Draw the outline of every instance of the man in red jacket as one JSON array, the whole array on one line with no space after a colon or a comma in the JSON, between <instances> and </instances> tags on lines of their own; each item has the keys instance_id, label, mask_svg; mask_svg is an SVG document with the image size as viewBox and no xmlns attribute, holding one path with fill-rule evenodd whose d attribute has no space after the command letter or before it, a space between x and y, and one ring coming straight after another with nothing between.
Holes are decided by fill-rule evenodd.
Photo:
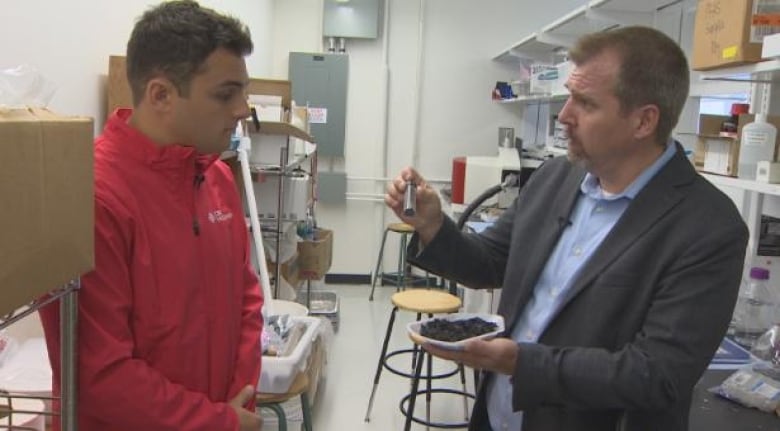
<instances>
[{"instance_id":1,"label":"man in red jacket","mask_svg":"<svg viewBox=\"0 0 780 431\"><path fill-rule=\"evenodd\" d=\"M78 422L80 431L127 430L162 431L261 430L261 421L253 409L254 388L260 375L261 292L249 258L248 238L239 195L229 168L216 158L227 146L238 121L248 116L245 90L249 80L244 59L253 49L248 29L234 18L223 16L192 1L172 1L148 10L137 22L127 46L127 75L132 89L134 108L113 113L95 144L95 270L83 277L79 298L78 361ZM54 372L54 391L59 391L59 313L56 304L40 311Z\"/></svg>"}]
</instances>

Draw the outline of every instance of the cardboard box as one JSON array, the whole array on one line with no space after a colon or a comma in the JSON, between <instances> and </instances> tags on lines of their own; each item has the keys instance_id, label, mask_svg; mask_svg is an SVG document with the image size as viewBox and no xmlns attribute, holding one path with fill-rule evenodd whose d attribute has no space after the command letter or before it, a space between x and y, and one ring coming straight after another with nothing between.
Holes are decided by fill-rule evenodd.
<instances>
[{"instance_id":1,"label":"cardboard box","mask_svg":"<svg viewBox=\"0 0 780 431\"><path fill-rule=\"evenodd\" d=\"M696 169L700 171L732 176L736 176L738 164L739 144L738 139L731 137L724 137L719 135L721 124L731 117L704 114L699 116L699 124L698 137L693 159Z\"/></svg>"},{"instance_id":2,"label":"cardboard box","mask_svg":"<svg viewBox=\"0 0 780 431\"><path fill-rule=\"evenodd\" d=\"M333 231L325 229L316 229L314 240L307 240L298 243L298 249L301 278L313 280L323 278L330 268L332 261Z\"/></svg>"},{"instance_id":3,"label":"cardboard box","mask_svg":"<svg viewBox=\"0 0 780 431\"><path fill-rule=\"evenodd\" d=\"M752 6L752 0L699 0L696 12L691 67L695 70L707 70L722 67L761 61L761 40L751 40Z\"/></svg>"},{"instance_id":4,"label":"cardboard box","mask_svg":"<svg viewBox=\"0 0 780 431\"><path fill-rule=\"evenodd\" d=\"M294 256L283 263L280 269L280 275L294 288L298 288L302 282L300 275L300 264L299 255L295 254ZM276 273L276 263L270 260L266 260L267 269L270 277L275 277Z\"/></svg>"},{"instance_id":5,"label":"cardboard box","mask_svg":"<svg viewBox=\"0 0 780 431\"><path fill-rule=\"evenodd\" d=\"M123 56L110 56L107 86L107 115L109 115L116 109L122 107L129 108L133 107L132 96L126 73L126 58ZM281 96L282 100L282 106L289 111L291 104L291 85L289 80L279 80L251 78L248 87L248 94L253 95L266 95Z\"/></svg>"},{"instance_id":6,"label":"cardboard box","mask_svg":"<svg viewBox=\"0 0 780 431\"><path fill-rule=\"evenodd\" d=\"M0 111L0 193L4 200L0 214L0 224L4 227L0 244L0 314L5 314L91 270L94 264L93 141L93 120L85 117L63 117L42 109L17 109Z\"/></svg>"}]
</instances>

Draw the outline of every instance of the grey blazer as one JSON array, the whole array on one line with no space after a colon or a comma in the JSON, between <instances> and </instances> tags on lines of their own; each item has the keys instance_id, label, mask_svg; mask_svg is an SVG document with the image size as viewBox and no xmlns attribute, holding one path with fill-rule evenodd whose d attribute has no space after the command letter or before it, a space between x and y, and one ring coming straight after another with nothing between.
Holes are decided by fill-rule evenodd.
<instances>
[{"instance_id":1,"label":"grey blazer","mask_svg":"<svg viewBox=\"0 0 780 431\"><path fill-rule=\"evenodd\" d=\"M743 267L748 234L745 225L731 200L695 172L679 146L675 155L641 191L581 271L563 308L554 316L537 344L521 343L513 378L513 408L524 411L523 431L687 430L692 390L724 336L735 303ZM502 287L502 293L498 311L507 323L507 335L531 297L539 275L565 227L580 192L585 172L562 157L547 162L534 173L514 203L493 226L480 235L462 234L448 218L437 235L421 252L415 236L409 247L410 262L473 288ZM479 390L469 430L488 430L484 383ZM485 384L491 377L489 373L482 380Z\"/></svg>"}]
</instances>

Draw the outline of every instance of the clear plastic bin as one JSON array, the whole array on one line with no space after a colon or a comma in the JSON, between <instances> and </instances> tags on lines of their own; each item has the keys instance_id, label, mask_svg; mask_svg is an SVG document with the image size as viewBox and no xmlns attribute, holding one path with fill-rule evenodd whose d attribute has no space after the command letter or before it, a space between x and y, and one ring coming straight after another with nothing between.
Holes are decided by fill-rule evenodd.
<instances>
[{"instance_id":1,"label":"clear plastic bin","mask_svg":"<svg viewBox=\"0 0 780 431\"><path fill-rule=\"evenodd\" d=\"M310 353L314 342L319 331L320 319L315 317L301 316L295 316L291 320L304 322L306 329L291 354L284 356L263 356L261 374L260 379L258 383L257 390L264 393L286 393L289 389L296 375L301 372L305 371Z\"/></svg>"}]
</instances>

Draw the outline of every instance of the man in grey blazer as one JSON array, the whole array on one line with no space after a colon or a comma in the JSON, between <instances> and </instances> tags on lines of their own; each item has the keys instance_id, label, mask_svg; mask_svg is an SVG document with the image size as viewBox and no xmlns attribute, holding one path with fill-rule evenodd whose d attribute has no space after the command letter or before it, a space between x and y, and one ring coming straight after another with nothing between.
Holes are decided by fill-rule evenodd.
<instances>
[{"instance_id":1,"label":"man in grey blazer","mask_svg":"<svg viewBox=\"0 0 780 431\"><path fill-rule=\"evenodd\" d=\"M498 311L508 324L505 338L467 343L463 351L456 352L423 346L433 354L486 371L475 405L469 430L575 431L624 430L686 430L693 386L704 371L727 329L738 290L746 252L747 229L731 200L695 172L680 146L669 138L687 97L690 77L685 56L675 42L656 30L642 27L627 27L583 37L569 53L575 67L566 84L571 94L559 116L570 137L568 156L547 161L533 174L513 204L492 227L479 235L459 233L453 222L442 214L439 198L415 169L407 168L388 186L385 202L404 221L416 229L408 255L414 264L474 288L503 287ZM408 179L417 183L416 216L403 216L403 197Z\"/></svg>"}]
</instances>

